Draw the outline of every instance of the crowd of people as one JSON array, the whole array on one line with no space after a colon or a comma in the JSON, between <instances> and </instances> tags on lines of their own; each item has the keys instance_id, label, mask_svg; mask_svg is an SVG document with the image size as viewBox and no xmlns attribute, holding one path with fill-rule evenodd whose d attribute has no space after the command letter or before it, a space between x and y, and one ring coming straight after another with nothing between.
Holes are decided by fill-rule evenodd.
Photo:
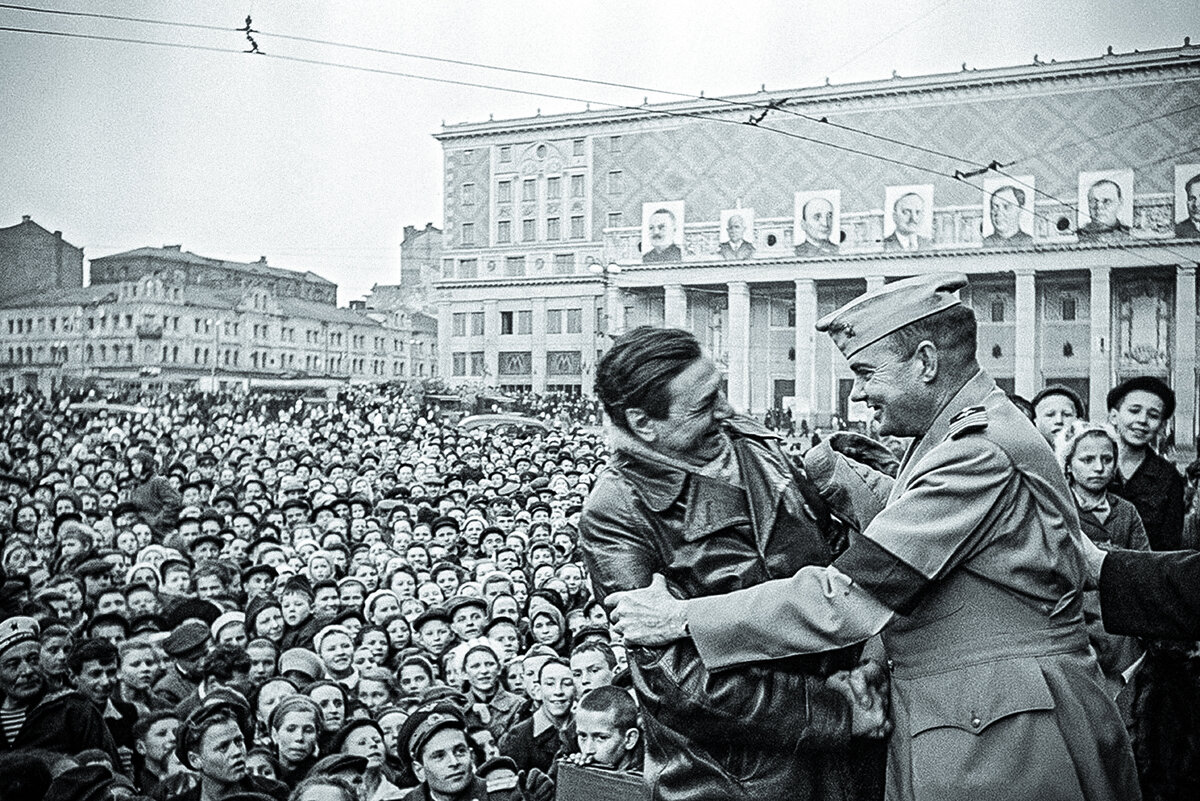
<instances>
[{"instance_id":1,"label":"crowd of people","mask_svg":"<svg viewBox=\"0 0 1200 801\"><path fill-rule=\"evenodd\" d=\"M330 785L361 801L427 797L552 798L559 760L617 770L641 769L641 740L622 647L611 636L604 607L593 602L577 546L581 507L607 455L596 424L596 402L569 396L521 397L511 407L546 421L548 430L463 431L446 415L395 388L351 389L325 403L290 394L10 396L0 399L0 495L4 576L0 597L0 798L56 799L134 795L163 799L216 799L238 790L277 799L327 799Z\"/></svg>"},{"instance_id":2,"label":"crowd of people","mask_svg":"<svg viewBox=\"0 0 1200 801\"><path fill-rule=\"evenodd\" d=\"M354 388L324 403L287 393L7 395L0 406L0 798L90 799L146 797L162 801L227 798L368 801L431 798L551 799L563 763L640 773L645 731L664 749L679 735L666 709L681 700L664 691L647 720L648 667L635 694L627 652L592 588L621 589L627 577L586 558L578 536L584 505L611 456L596 400L577 396L516 396L506 407L545 420L548 430L464 431L439 408L397 388ZM1197 545L1192 491L1153 446L1175 403L1169 388L1155 379L1134 379L1109 394L1108 425L1087 424L1084 403L1066 387L1051 387L1021 406L1059 456L1085 532L1103 547L1171 549ZM1192 650L1104 634L1094 597L1088 609L1093 646L1132 733L1139 764L1152 786L1184 787L1198 750L1174 731L1197 689ZM894 474L899 462L883 449L874 466ZM792 434L798 428L788 412L767 423Z\"/></svg>"}]
</instances>

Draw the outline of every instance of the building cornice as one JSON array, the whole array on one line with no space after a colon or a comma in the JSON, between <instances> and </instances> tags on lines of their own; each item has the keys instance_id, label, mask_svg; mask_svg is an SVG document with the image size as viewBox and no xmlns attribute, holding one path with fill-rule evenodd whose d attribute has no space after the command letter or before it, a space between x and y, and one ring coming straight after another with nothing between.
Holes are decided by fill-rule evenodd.
<instances>
[{"instance_id":1,"label":"building cornice","mask_svg":"<svg viewBox=\"0 0 1200 801\"><path fill-rule=\"evenodd\" d=\"M952 92L973 91L992 93L1011 85L1021 85L1027 94L1030 84L1106 85L1118 77L1142 72L1156 82L1172 77L1179 79L1200 79L1200 45L1107 55L1097 58L1060 62L1037 62L1033 64L905 77L729 96L721 99L699 99L647 105L637 108L600 110L447 125L432 136L445 145L456 140L559 129L611 125L618 127L652 120L669 124L680 124L672 115L682 115L689 118L735 114L743 117L749 107L784 101L791 107L836 106L843 111L878 100L903 99L909 102Z\"/></svg>"}]
</instances>

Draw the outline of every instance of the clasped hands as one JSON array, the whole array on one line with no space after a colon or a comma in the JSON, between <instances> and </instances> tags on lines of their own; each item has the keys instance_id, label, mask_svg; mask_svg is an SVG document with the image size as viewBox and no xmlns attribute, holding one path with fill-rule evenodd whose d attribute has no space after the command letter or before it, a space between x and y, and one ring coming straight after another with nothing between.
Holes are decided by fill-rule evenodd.
<instances>
[{"instance_id":1,"label":"clasped hands","mask_svg":"<svg viewBox=\"0 0 1200 801\"><path fill-rule=\"evenodd\" d=\"M853 736L877 739L885 738L894 728L889 715L889 677L884 667L875 661L866 661L852 670L835 673L826 679L826 686L844 695L850 705L852 715L851 732Z\"/></svg>"}]
</instances>

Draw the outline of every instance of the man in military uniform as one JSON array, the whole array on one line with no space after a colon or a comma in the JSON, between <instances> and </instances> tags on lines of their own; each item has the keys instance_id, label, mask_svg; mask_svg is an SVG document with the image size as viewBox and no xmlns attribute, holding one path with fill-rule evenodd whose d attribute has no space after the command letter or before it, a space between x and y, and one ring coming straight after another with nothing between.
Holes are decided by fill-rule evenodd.
<instances>
[{"instance_id":1,"label":"man in military uniform","mask_svg":"<svg viewBox=\"0 0 1200 801\"><path fill-rule=\"evenodd\" d=\"M956 297L967 277L955 274L909 278L871 292L821 320L817 330L828 331L856 376L851 398L874 408L881 435L914 437L884 506L830 567L806 566L790 577L722 595L676 601L656 578L651 587L614 597L616 626L631 644L658 644L691 637L706 667L712 670L847 645L881 632L889 659L895 729L889 742L888 799L972 798L1138 799L1140 795L1129 742L1115 705L1106 694L1083 625L1081 598L1086 574L1078 519L1071 494L1045 440L977 365L975 315Z\"/></svg>"},{"instance_id":2,"label":"man in military uniform","mask_svg":"<svg viewBox=\"0 0 1200 801\"><path fill-rule=\"evenodd\" d=\"M420 784L404 795L404 801L554 801L554 782L537 769L514 776L507 772L491 775L486 781L478 776L473 762L466 721L461 711L452 702L440 701L420 706L402 726L398 736L403 752L409 760Z\"/></svg>"}]
</instances>

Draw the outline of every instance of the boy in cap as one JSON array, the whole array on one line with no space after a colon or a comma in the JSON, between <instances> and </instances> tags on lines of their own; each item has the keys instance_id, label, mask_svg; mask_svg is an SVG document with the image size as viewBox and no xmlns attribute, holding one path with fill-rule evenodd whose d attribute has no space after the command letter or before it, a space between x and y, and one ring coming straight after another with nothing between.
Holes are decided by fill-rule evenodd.
<instances>
[{"instance_id":1,"label":"boy in cap","mask_svg":"<svg viewBox=\"0 0 1200 801\"><path fill-rule=\"evenodd\" d=\"M200 776L199 784L180 794L171 796L172 801L208 801L240 793L260 793L278 801L284 801L289 793L287 787L279 781L250 773L246 761L249 713L224 697L196 709L179 728L177 735L176 754L183 765Z\"/></svg>"},{"instance_id":2,"label":"boy in cap","mask_svg":"<svg viewBox=\"0 0 1200 801\"><path fill-rule=\"evenodd\" d=\"M200 620L187 620L176 627L163 642L162 648L172 662L166 673L154 686L154 692L172 705L176 705L195 694L202 678L201 669L211 641L209 626Z\"/></svg>"},{"instance_id":3,"label":"boy in cap","mask_svg":"<svg viewBox=\"0 0 1200 801\"><path fill-rule=\"evenodd\" d=\"M514 781L511 776L490 783L476 775L465 718L454 704L443 701L420 706L402 726L398 738L403 754L409 761L420 784L405 795L402 801L442 801L474 799L485 801L553 801L555 784L539 770L519 774Z\"/></svg>"},{"instance_id":4,"label":"boy in cap","mask_svg":"<svg viewBox=\"0 0 1200 801\"><path fill-rule=\"evenodd\" d=\"M64 754L73 754L89 749L101 749L109 755L114 765L121 764L116 745L98 710L77 691L50 693L39 665L39 627L34 619L27 617L10 617L0 622L0 753L26 749L41 749Z\"/></svg>"}]
</instances>

